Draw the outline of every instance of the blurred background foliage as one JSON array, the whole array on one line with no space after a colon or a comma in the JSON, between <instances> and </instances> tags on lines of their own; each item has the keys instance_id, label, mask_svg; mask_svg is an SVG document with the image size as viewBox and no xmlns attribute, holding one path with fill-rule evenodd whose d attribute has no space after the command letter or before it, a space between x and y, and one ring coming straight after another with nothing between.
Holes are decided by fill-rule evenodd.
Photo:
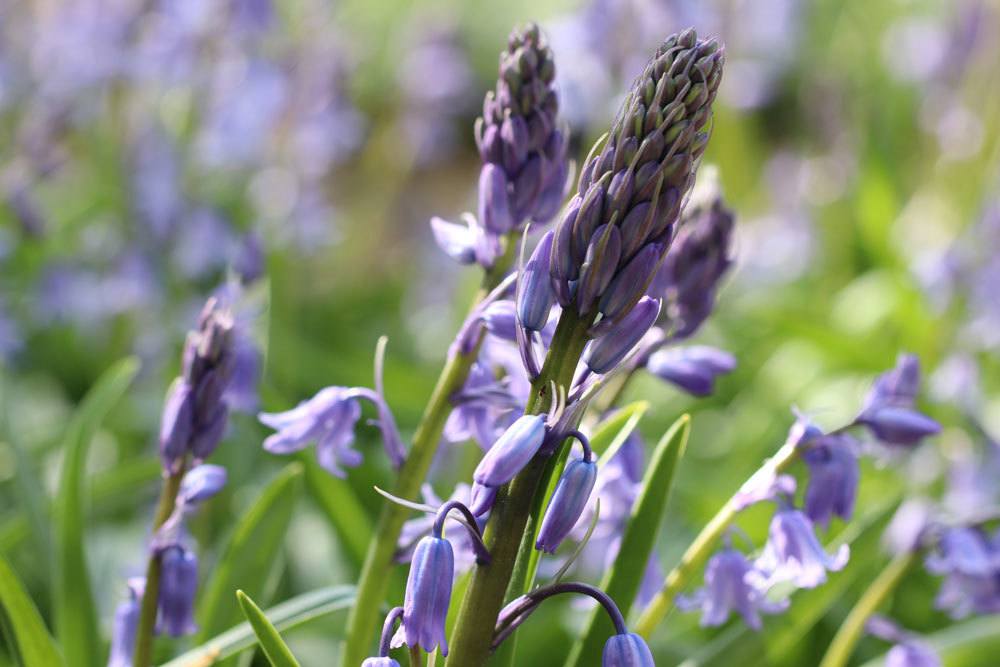
<instances>
[{"instance_id":1,"label":"blurred background foliage","mask_svg":"<svg viewBox=\"0 0 1000 667\"><path fill-rule=\"evenodd\" d=\"M862 531L850 565L824 588L797 594L791 613L768 619L760 637L733 623L717 631L699 630L695 615L670 615L653 644L661 664L814 665L852 602L885 560L877 535L904 491L939 491L942 466L976 448L970 415L1000 435L1000 8L989 0L605 0L571 1L235 0L32 0L0 6L0 352L3 362L0 462L0 546L48 620L52 612L52 516L69 414L99 373L127 354L143 361L139 379L98 431L87 461L86 546L105 637L114 605L125 596L124 577L139 572L160 470L154 455L161 402L200 303L226 280L245 285L244 315L262 352L260 397L249 396L213 461L228 466L231 484L192 523L207 578L238 520L285 463L260 450L264 433L251 416L257 406L282 410L327 385L370 384L375 340L388 334L387 394L403 432L412 432L475 285L475 272L454 266L433 244L427 220L475 209L476 154L471 128L511 25L538 20L555 48L562 101L578 160L607 125L628 80L663 36L689 25L727 42L728 66L706 161L714 165L738 220L737 260L715 315L699 338L734 352L740 365L710 399L693 400L647 376L630 385L629 396L653 403L640 429L652 441L682 412L693 413L692 440L677 480L659 553L669 567L700 527L784 436L795 404L829 427L850 418L873 374L890 366L899 350L918 353L929 376L926 408L946 430L905 465L865 469L857 520L830 532ZM254 599L265 607L314 588L353 581L379 499L371 488L390 479L373 428L360 434L367 461L343 482L328 478L305 454L306 482L267 585ZM581 616L554 602L522 628L523 664L553 664L564 654ZM895 598L892 611L906 627L931 634L950 625L932 606L937 581L915 572ZM345 619L342 613L312 622L287 637L304 664L329 664ZM475 462L479 449L470 443L435 468L434 487L444 496ZM995 653L971 650L947 655L947 665L993 665ZM769 516L750 511L740 524L759 543ZM877 640L863 641L857 665L885 651Z\"/></svg>"}]
</instances>

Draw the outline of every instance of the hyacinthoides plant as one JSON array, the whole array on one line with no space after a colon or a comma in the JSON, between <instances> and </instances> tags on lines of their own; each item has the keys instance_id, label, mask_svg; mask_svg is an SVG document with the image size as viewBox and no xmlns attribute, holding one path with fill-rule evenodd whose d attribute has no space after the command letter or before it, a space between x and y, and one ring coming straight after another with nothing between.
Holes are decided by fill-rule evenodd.
<instances>
[{"instance_id":1,"label":"hyacinthoides plant","mask_svg":"<svg viewBox=\"0 0 1000 667\"><path fill-rule=\"evenodd\" d=\"M862 457L896 460L941 428L917 408L921 374L916 357L905 354L877 379L854 416L830 430L799 413L784 442L703 527L668 574L657 572L656 533L690 421L685 415L660 439L647 466L634 424L638 404L619 405L629 379L645 371L697 397L711 394L716 377L733 369L736 360L724 351L689 342L712 312L716 293L730 265L735 216L705 169L695 185L724 61L722 48L688 30L667 39L632 86L609 131L586 158L573 197L529 253L529 224L556 216L567 179L565 132L557 127L552 58L537 27L515 32L501 58L499 83L485 104L475 135L484 161L479 181L479 214L460 226L435 219L431 228L447 254L484 269L481 293L451 348L438 388L408 449L383 392L384 338L377 344L374 387L327 387L289 411L258 415L273 431L263 446L275 455L295 452L314 442L320 466L341 477L362 458L352 445L364 405L372 406L388 460L400 472L373 539L352 610L344 664L398 667L392 649L407 646L411 665L441 654L450 665L514 664L515 633L548 599L579 595L597 602L567 658L566 667L653 665L648 639L671 610L700 612L702 626L719 627L735 614L753 631L765 629L763 617L788 610L791 590L816 588L847 565L851 550L845 540L824 546L820 536L834 518L848 522L854 513ZM226 485L226 469L206 462L223 439L242 373L237 325L228 299L209 299L184 346L181 374L167 392L158 436L163 483L140 576L127 580L127 596L114 613L109 666L151 665L155 635L179 637L193 633L199 561L186 530L191 514ZM970 466L952 469L948 491L938 504L912 499L902 505L885 533L893 555L849 611L819 663L823 667L845 667L865 634L892 644L885 658L890 667L941 665L930 644L882 614L894 592L921 562L929 573L944 577L935 605L955 618L1000 612L999 445L968 415L985 448ZM485 451L470 478L442 501L425 482L438 441L478 441ZM272 665L298 664L267 615L240 592L239 603ZM392 564L410 561L403 602L385 617L377 650L372 650ZM601 586L562 580L592 545L601 549L606 571ZM765 541L759 547L736 526L743 511L756 504L774 504ZM570 541L578 543L554 576L536 586L539 559ZM215 638L176 660L181 665L220 658ZM0 610L8 614L6 565L0 560ZM243 627L224 634L251 636Z\"/></svg>"}]
</instances>

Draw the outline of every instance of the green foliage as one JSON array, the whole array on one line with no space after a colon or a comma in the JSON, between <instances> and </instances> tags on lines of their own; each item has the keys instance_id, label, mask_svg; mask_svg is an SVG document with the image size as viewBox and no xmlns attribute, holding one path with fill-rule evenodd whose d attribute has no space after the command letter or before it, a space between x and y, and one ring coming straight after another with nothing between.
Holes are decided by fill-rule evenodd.
<instances>
[{"instance_id":1,"label":"green foliage","mask_svg":"<svg viewBox=\"0 0 1000 667\"><path fill-rule=\"evenodd\" d=\"M679 462L683 458L691 426L690 416L684 415L678 419L657 443L622 539L621 546L613 566L607 572L600 586L616 603L624 615L628 615L638 591L663 521L670 492ZM615 630L603 609L597 608L590 614L589 619L571 651L567 666L586 666L593 656L599 655L606 640Z\"/></svg>"},{"instance_id":2,"label":"green foliage","mask_svg":"<svg viewBox=\"0 0 1000 667\"><path fill-rule=\"evenodd\" d=\"M13 654L17 664L23 667L56 667L64 664L63 658L48 631L38 611L6 561L0 558L0 629L7 645Z\"/></svg>"},{"instance_id":3,"label":"green foliage","mask_svg":"<svg viewBox=\"0 0 1000 667\"><path fill-rule=\"evenodd\" d=\"M303 471L301 464L294 463L289 465L264 488L254 503L238 521L229 542L216 566L207 576L205 590L199 602L196 615L199 625L198 643L205 643L208 639L236 623L241 613L233 596L236 590L241 589L259 599L269 598L273 591L273 580L278 575L281 562L280 552L300 494Z\"/></svg>"},{"instance_id":4,"label":"green foliage","mask_svg":"<svg viewBox=\"0 0 1000 667\"><path fill-rule=\"evenodd\" d=\"M263 614L276 631L286 632L315 620L346 611L354 601L354 588L349 586L334 586L311 591L297 596L273 607ZM206 661L220 661L233 657L257 644L255 632L248 622L243 622L203 642L197 647L180 655L162 667L186 667L199 664L212 664Z\"/></svg>"},{"instance_id":5,"label":"green foliage","mask_svg":"<svg viewBox=\"0 0 1000 667\"><path fill-rule=\"evenodd\" d=\"M107 414L128 389L139 369L139 361L129 358L119 362L106 371L87 394L71 419L63 443L64 461L56 505L57 509L55 526L56 562L55 566L56 578L53 589L57 637L64 652L82 667L95 667L100 663L97 620L84 541L84 531L88 524L85 488L85 469L88 449L97 430Z\"/></svg>"},{"instance_id":6,"label":"green foliage","mask_svg":"<svg viewBox=\"0 0 1000 667\"><path fill-rule=\"evenodd\" d=\"M236 594L242 612L247 619L262 650L273 667L299 667L299 663L289 649L274 626L254 602L239 589Z\"/></svg>"}]
</instances>

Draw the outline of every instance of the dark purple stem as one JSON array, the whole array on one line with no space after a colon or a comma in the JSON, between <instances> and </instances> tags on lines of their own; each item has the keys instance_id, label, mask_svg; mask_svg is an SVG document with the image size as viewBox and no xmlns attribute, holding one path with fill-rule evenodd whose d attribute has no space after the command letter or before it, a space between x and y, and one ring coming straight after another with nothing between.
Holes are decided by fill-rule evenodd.
<instances>
[{"instance_id":1,"label":"dark purple stem","mask_svg":"<svg viewBox=\"0 0 1000 667\"><path fill-rule=\"evenodd\" d=\"M555 595L566 593L575 593L590 596L603 606L614 626L617 634L627 634L628 630L623 616L614 601L603 591L591 585L577 582L563 582L537 589L516 599L507 605L500 613L496 627L492 646L495 650L525 619L546 599Z\"/></svg>"},{"instance_id":2,"label":"dark purple stem","mask_svg":"<svg viewBox=\"0 0 1000 667\"><path fill-rule=\"evenodd\" d=\"M392 608L386 618L383 625L380 641L379 652L379 657L389 657L391 639L394 633L396 621L402 618L404 611L403 607L400 606Z\"/></svg>"},{"instance_id":3,"label":"dark purple stem","mask_svg":"<svg viewBox=\"0 0 1000 667\"><path fill-rule=\"evenodd\" d=\"M576 439L581 444L584 455L584 460L588 462L592 462L593 455L589 440L583 433L575 429L566 433L565 437L569 438L571 437Z\"/></svg>"},{"instance_id":4,"label":"dark purple stem","mask_svg":"<svg viewBox=\"0 0 1000 667\"><path fill-rule=\"evenodd\" d=\"M458 509L465 520L460 522L471 536L477 559L477 563L481 565L488 564L491 559L490 554L483 541L476 518L466 505L456 500L449 500L438 509L432 529L434 537L440 539L442 535L444 523L449 513L453 510Z\"/></svg>"}]
</instances>

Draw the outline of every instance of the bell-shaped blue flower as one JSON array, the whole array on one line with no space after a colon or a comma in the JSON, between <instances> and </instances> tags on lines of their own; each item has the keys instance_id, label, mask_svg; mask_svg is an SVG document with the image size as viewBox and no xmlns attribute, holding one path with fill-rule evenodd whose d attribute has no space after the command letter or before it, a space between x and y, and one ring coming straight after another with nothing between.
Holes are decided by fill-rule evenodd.
<instances>
[{"instance_id":1,"label":"bell-shaped blue flower","mask_svg":"<svg viewBox=\"0 0 1000 667\"><path fill-rule=\"evenodd\" d=\"M131 667L136 635L141 609L142 590L144 579L129 583L129 598L118 605L115 612L111 640L108 667Z\"/></svg>"},{"instance_id":2,"label":"bell-shaped blue flower","mask_svg":"<svg viewBox=\"0 0 1000 667\"><path fill-rule=\"evenodd\" d=\"M860 474L855 442L849 436L843 435L822 436L807 447L802 456L809 469L809 480L805 495L804 510L809 519L819 525L826 527L829 523L831 516L835 515L845 520L850 520L853 512Z\"/></svg>"},{"instance_id":3,"label":"bell-shaped blue flower","mask_svg":"<svg viewBox=\"0 0 1000 667\"><path fill-rule=\"evenodd\" d=\"M651 355L647 363L647 369L656 376L679 387L686 392L699 397L708 396L714 391L715 381L719 375L732 372L736 365L735 358L727 352L710 346L697 345L685 347L661 349Z\"/></svg>"},{"instance_id":4,"label":"bell-shaped blue flower","mask_svg":"<svg viewBox=\"0 0 1000 667\"><path fill-rule=\"evenodd\" d=\"M450 257L461 264L473 264L476 260L476 251L478 240L482 232L478 224L471 215L465 218L465 225L453 223L438 217L432 217L430 224L435 241L440 248Z\"/></svg>"},{"instance_id":5,"label":"bell-shaped blue flower","mask_svg":"<svg viewBox=\"0 0 1000 667\"><path fill-rule=\"evenodd\" d=\"M208 499L217 494L225 485L227 481L227 471L223 466L208 464L202 464L188 471L183 478L178 495L177 503L189 507Z\"/></svg>"},{"instance_id":6,"label":"bell-shaped blue flower","mask_svg":"<svg viewBox=\"0 0 1000 667\"><path fill-rule=\"evenodd\" d=\"M441 536L429 535L418 543L412 559L406 586L403 609L403 621L399 632L409 647L419 647L429 653L439 646L442 655L447 655L448 651L445 629L445 624L449 606L454 574L454 554L450 543Z\"/></svg>"},{"instance_id":7,"label":"bell-shaped blue flower","mask_svg":"<svg viewBox=\"0 0 1000 667\"><path fill-rule=\"evenodd\" d=\"M522 470L538 451L544 441L546 432L545 417L540 415L524 415L516 420L501 436L485 455L476 468L473 474L474 481L481 485L492 487L499 487L508 482Z\"/></svg>"},{"instance_id":8,"label":"bell-shaped blue flower","mask_svg":"<svg viewBox=\"0 0 1000 667\"><path fill-rule=\"evenodd\" d=\"M812 524L806 515L797 509L786 507L778 510L772 519L769 529L768 540L761 555L754 564L754 570L746 576L750 584L766 590L776 583L790 582L799 588L814 588L825 582L827 571L838 571L846 565L849 557L849 546L843 543L833 554L828 554L820 544L814 532Z\"/></svg>"},{"instance_id":9,"label":"bell-shaped blue flower","mask_svg":"<svg viewBox=\"0 0 1000 667\"><path fill-rule=\"evenodd\" d=\"M565 468L559 479L545 513L536 542L536 549L549 553L554 553L564 538L569 534L580 518L587 505L597 477L597 464L587 458L572 460Z\"/></svg>"},{"instance_id":10,"label":"bell-shaped blue flower","mask_svg":"<svg viewBox=\"0 0 1000 667\"><path fill-rule=\"evenodd\" d=\"M345 387L327 387L319 392L312 398L287 411L279 413L260 413L259 418L262 423L278 431L264 441L264 449L275 454L287 454L300 450L315 441L317 459L328 472L339 477L346 476L341 466L354 467L362 462L361 453L352 448L354 441L354 429L361 413L359 403L352 398Z\"/></svg>"},{"instance_id":11,"label":"bell-shaped blue flower","mask_svg":"<svg viewBox=\"0 0 1000 667\"><path fill-rule=\"evenodd\" d=\"M760 612L771 614L782 612L788 608L788 601L769 601L765 591L752 585L747 580L747 576L754 568L742 553L728 545L711 558L707 564L704 577L705 586L692 596L678 598L678 607L684 610L701 609L702 615L700 623L704 627L713 627L723 625L733 612L740 614L747 626L756 631L762 628Z\"/></svg>"},{"instance_id":12,"label":"bell-shaped blue flower","mask_svg":"<svg viewBox=\"0 0 1000 667\"><path fill-rule=\"evenodd\" d=\"M885 667L941 667L941 661L938 655L928 646L920 642L908 642L893 646L886 656Z\"/></svg>"},{"instance_id":13,"label":"bell-shaped blue flower","mask_svg":"<svg viewBox=\"0 0 1000 667\"><path fill-rule=\"evenodd\" d=\"M159 611L157 631L173 637L177 637L192 633L197 629L193 617L194 600L197 588L197 558L192 552L178 545L166 547L161 554L161 576L158 606Z\"/></svg>"},{"instance_id":14,"label":"bell-shaped blue flower","mask_svg":"<svg viewBox=\"0 0 1000 667\"><path fill-rule=\"evenodd\" d=\"M602 667L656 667L650 649L641 636L631 633L614 635L607 640L604 647L602 657Z\"/></svg>"},{"instance_id":15,"label":"bell-shaped blue flower","mask_svg":"<svg viewBox=\"0 0 1000 667\"><path fill-rule=\"evenodd\" d=\"M915 445L923 438L940 432L941 428L938 422L912 409L888 405L878 407L865 411L857 418L856 422L866 426L876 438L885 443L893 445Z\"/></svg>"},{"instance_id":16,"label":"bell-shaped blue flower","mask_svg":"<svg viewBox=\"0 0 1000 667\"><path fill-rule=\"evenodd\" d=\"M363 661L361 667L400 667L399 662L390 657L386 656L387 657L369 657Z\"/></svg>"}]
</instances>

